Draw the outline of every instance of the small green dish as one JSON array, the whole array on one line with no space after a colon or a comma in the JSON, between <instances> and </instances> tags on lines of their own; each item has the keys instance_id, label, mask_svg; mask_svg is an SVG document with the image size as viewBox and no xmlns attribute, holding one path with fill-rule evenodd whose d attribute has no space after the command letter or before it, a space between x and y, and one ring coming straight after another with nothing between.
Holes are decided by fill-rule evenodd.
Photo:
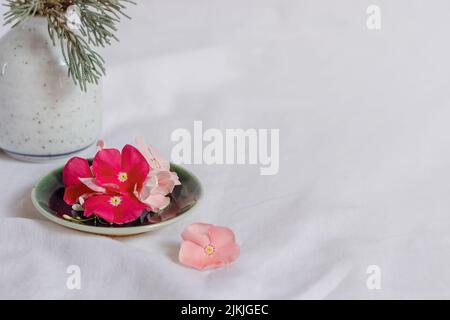
<instances>
[{"instance_id":1,"label":"small green dish","mask_svg":"<svg viewBox=\"0 0 450 320\"><path fill-rule=\"evenodd\" d=\"M170 205L161 212L157 214L148 214L144 212L140 219L133 222L122 225L110 224L99 219L91 219L86 221L81 212L74 211L71 206L67 205L63 200L64 190L64 186L62 182L62 173L63 167L56 169L39 179L32 191L31 197L33 204L36 208L43 216L52 221L63 226L85 232L104 235L115 236L124 236L138 234L158 229L177 221L193 211L202 195L202 187L198 179L191 173L187 170L175 164L171 164L171 170L178 174L181 184L180 186L176 186L173 192L170 196L171 200Z\"/></svg>"}]
</instances>

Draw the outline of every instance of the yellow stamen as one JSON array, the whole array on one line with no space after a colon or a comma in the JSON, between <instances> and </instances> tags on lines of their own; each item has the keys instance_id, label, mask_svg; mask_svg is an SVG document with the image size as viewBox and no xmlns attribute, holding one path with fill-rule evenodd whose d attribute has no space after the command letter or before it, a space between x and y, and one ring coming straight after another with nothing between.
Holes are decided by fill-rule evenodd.
<instances>
[{"instance_id":1,"label":"yellow stamen","mask_svg":"<svg viewBox=\"0 0 450 320\"><path fill-rule=\"evenodd\" d=\"M111 197L110 202L110 203L112 206L116 206L116 207L120 205L122 201L120 197L116 196L115 197Z\"/></svg>"},{"instance_id":2,"label":"yellow stamen","mask_svg":"<svg viewBox=\"0 0 450 320\"><path fill-rule=\"evenodd\" d=\"M118 180L121 182L125 182L128 178L128 177L126 172L120 172L118 175Z\"/></svg>"},{"instance_id":3,"label":"yellow stamen","mask_svg":"<svg viewBox=\"0 0 450 320\"><path fill-rule=\"evenodd\" d=\"M207 255L210 255L214 253L215 249L212 245L207 245L209 246L206 246L204 250Z\"/></svg>"}]
</instances>

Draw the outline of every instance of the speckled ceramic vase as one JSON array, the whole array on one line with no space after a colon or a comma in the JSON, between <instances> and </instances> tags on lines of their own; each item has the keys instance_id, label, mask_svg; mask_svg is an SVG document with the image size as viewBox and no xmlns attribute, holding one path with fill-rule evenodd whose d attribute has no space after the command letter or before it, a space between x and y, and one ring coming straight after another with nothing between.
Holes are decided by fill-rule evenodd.
<instances>
[{"instance_id":1,"label":"speckled ceramic vase","mask_svg":"<svg viewBox=\"0 0 450 320\"><path fill-rule=\"evenodd\" d=\"M81 91L68 76L67 68L60 50L59 46L54 47L48 35L46 18L41 17L32 17L18 26L10 30L0 41L0 148L13 157L30 161L42 161L69 156L88 147L98 138L101 128L101 88L97 86L89 86L87 93Z\"/></svg>"}]
</instances>

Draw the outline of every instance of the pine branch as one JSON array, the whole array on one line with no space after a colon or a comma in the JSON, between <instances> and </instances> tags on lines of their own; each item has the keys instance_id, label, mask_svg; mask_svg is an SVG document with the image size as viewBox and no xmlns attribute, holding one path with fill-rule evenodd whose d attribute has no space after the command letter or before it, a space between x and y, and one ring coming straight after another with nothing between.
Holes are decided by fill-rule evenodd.
<instances>
[{"instance_id":1,"label":"pine branch","mask_svg":"<svg viewBox=\"0 0 450 320\"><path fill-rule=\"evenodd\" d=\"M96 84L105 73L104 59L93 49L97 47L104 47L111 44L112 40L118 40L114 33L117 31L117 25L123 17L129 18L124 12L127 4L136 4L131 0L6 0L9 10L4 14L5 24L11 24L14 28L29 17L39 15L47 18L49 35L54 45L59 44L61 51L68 68L68 74L73 80L75 84L80 86L82 91L87 91L88 84ZM66 15L67 8L74 5L79 9L81 24L78 31L70 29Z\"/></svg>"}]
</instances>

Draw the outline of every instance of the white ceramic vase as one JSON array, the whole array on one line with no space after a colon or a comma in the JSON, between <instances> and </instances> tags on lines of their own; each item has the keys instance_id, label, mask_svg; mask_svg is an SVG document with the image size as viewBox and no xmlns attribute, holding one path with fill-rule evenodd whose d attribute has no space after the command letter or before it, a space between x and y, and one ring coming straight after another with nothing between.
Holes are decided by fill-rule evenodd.
<instances>
[{"instance_id":1,"label":"white ceramic vase","mask_svg":"<svg viewBox=\"0 0 450 320\"><path fill-rule=\"evenodd\" d=\"M54 47L47 32L47 20L42 17L31 17L20 25L10 30L5 36L0 39L0 148L12 156L23 160L36 161L65 157L89 147L98 138L101 128L101 86L88 85L88 92L83 92L68 76L68 71L58 44Z\"/></svg>"}]
</instances>

